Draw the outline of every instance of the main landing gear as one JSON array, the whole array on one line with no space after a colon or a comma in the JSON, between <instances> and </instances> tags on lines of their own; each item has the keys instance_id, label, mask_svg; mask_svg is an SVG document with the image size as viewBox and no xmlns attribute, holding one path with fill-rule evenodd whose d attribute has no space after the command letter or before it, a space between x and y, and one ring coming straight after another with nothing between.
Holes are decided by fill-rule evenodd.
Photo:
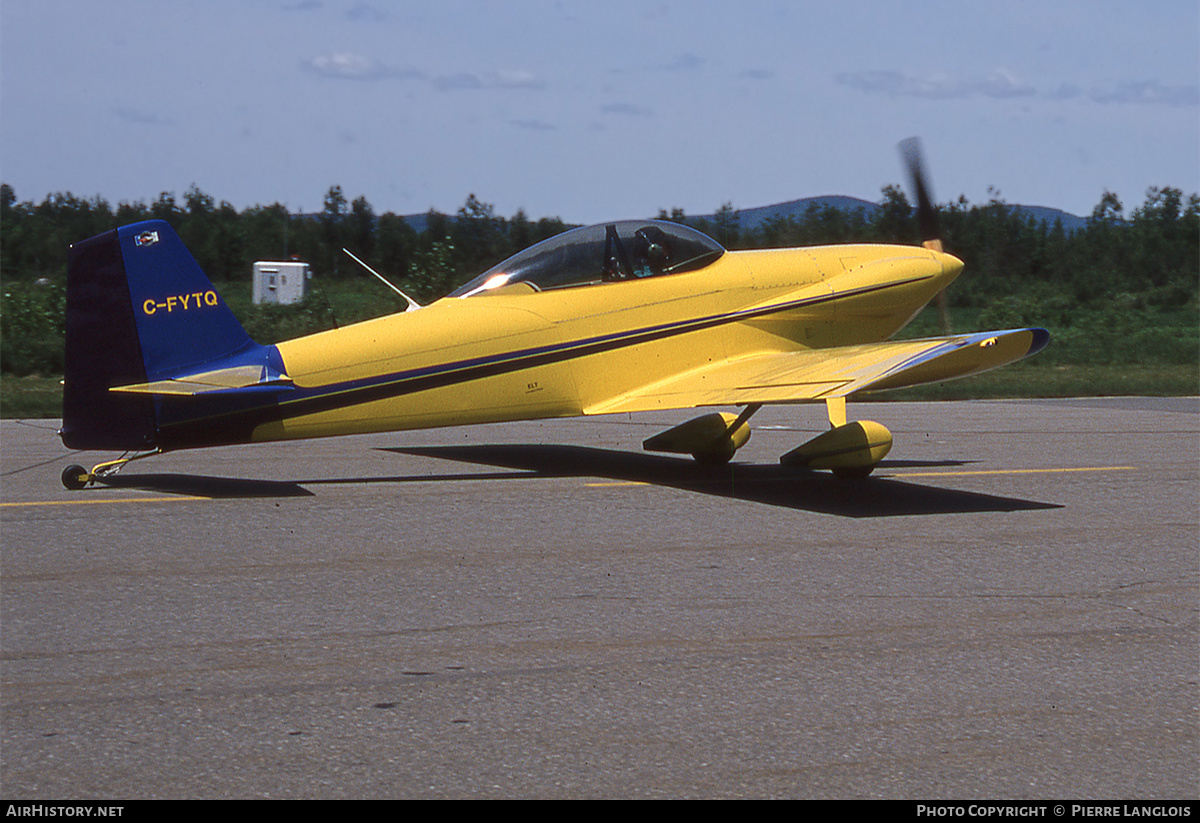
<instances>
[{"instance_id":1,"label":"main landing gear","mask_svg":"<svg viewBox=\"0 0 1200 823\"><path fill-rule=\"evenodd\" d=\"M80 490L92 483L114 475L129 462L160 454L160 448L151 451L97 464L90 472L79 465L72 465L63 470L61 477L64 487L69 490Z\"/></svg>"},{"instance_id":2,"label":"main landing gear","mask_svg":"<svg viewBox=\"0 0 1200 823\"><path fill-rule=\"evenodd\" d=\"M643 448L649 451L689 454L698 462L705 465L722 465L729 462L736 451L750 439L750 428L746 423L762 404L754 404L749 406L738 416L726 413L711 413L691 420L644 441Z\"/></svg>"},{"instance_id":3,"label":"main landing gear","mask_svg":"<svg viewBox=\"0 0 1200 823\"><path fill-rule=\"evenodd\" d=\"M880 424L870 420L847 422L845 396L826 400L831 429L782 456L779 461L784 465L810 469L829 469L838 479L866 478L891 449L894 440L889 430Z\"/></svg>"},{"instance_id":4,"label":"main landing gear","mask_svg":"<svg viewBox=\"0 0 1200 823\"><path fill-rule=\"evenodd\" d=\"M781 457L780 462L785 465L809 469L829 469L838 478L862 478L868 476L890 450L893 440L890 432L881 424L871 421L847 422L845 397L826 399L830 429ZM690 454L701 464L720 465L729 462L735 452L750 439L749 419L762 405L752 404L736 417L727 413L711 413L691 420L644 441L643 448L650 451Z\"/></svg>"}]
</instances>

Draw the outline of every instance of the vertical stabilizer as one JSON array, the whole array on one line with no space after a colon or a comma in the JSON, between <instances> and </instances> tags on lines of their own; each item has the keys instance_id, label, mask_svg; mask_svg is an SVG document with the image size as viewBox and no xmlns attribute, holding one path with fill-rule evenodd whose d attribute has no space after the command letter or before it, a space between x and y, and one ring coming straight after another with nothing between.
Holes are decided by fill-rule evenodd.
<instances>
[{"instance_id":1,"label":"vertical stabilizer","mask_svg":"<svg viewBox=\"0 0 1200 823\"><path fill-rule=\"evenodd\" d=\"M69 253L62 439L70 449L140 450L162 447L163 400L153 395L108 391L114 387L144 384L199 370L211 364L244 360L258 362L264 350L251 340L171 227L164 221L148 221L123 227L73 245Z\"/></svg>"},{"instance_id":2,"label":"vertical stabilizer","mask_svg":"<svg viewBox=\"0 0 1200 823\"><path fill-rule=\"evenodd\" d=\"M124 227L117 230L130 296L148 379L153 381L226 357L254 344L172 228L164 221L149 221Z\"/></svg>"}]
</instances>

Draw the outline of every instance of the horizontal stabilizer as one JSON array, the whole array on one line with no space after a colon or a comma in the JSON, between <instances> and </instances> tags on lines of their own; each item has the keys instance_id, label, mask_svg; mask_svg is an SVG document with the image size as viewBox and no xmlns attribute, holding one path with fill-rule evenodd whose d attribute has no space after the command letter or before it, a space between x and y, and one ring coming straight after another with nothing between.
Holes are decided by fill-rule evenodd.
<instances>
[{"instance_id":1,"label":"horizontal stabilizer","mask_svg":"<svg viewBox=\"0 0 1200 823\"><path fill-rule=\"evenodd\" d=\"M244 365L198 373L144 383L112 387L111 392L158 395L180 395L184 396L206 394L214 392L277 391L291 390L294 386L291 378L266 366L254 365Z\"/></svg>"}]
</instances>

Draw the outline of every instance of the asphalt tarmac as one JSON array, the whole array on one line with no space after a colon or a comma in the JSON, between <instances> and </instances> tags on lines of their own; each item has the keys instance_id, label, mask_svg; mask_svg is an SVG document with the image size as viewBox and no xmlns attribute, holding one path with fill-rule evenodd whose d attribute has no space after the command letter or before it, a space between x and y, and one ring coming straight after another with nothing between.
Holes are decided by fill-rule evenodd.
<instances>
[{"instance_id":1,"label":"asphalt tarmac","mask_svg":"<svg viewBox=\"0 0 1200 823\"><path fill-rule=\"evenodd\" d=\"M653 414L400 433L167 454L129 465L108 485L68 493L58 481L63 467L116 456L68 453L55 437L56 420L0 422L2 629L0 796L15 798L649 798L1180 799L1199 795L1200 400L1121 399L851 404L851 419L875 419L894 431L896 447L871 479L850 482L780 467L778 456L825 429L822 407L764 408L734 466L716 470L641 450L641 441L691 415Z\"/></svg>"}]
</instances>

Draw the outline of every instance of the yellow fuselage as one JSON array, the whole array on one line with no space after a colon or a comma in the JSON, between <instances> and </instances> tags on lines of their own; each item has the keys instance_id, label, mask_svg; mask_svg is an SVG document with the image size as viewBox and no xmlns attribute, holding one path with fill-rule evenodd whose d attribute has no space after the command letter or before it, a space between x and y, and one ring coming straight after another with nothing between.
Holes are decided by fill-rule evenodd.
<instances>
[{"instance_id":1,"label":"yellow fuselage","mask_svg":"<svg viewBox=\"0 0 1200 823\"><path fill-rule=\"evenodd\" d=\"M911 246L851 245L796 249L729 252L704 268L684 273L540 291L520 285L470 297L446 298L420 309L276 344L295 391L279 400L279 419L259 424L252 435L257 441L581 415L600 410L613 398L716 363L761 354L874 342L889 339L960 272L963 264L952 256Z\"/></svg>"}]
</instances>

